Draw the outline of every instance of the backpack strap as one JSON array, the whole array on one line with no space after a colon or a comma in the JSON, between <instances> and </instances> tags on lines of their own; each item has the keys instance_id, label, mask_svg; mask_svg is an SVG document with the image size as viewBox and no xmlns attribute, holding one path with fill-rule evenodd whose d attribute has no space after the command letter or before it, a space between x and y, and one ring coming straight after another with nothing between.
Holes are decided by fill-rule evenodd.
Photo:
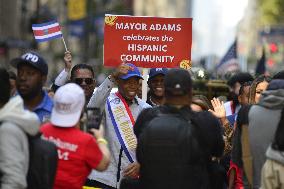
<instances>
[{"instance_id":1,"label":"backpack strap","mask_svg":"<svg viewBox=\"0 0 284 189\"><path fill-rule=\"evenodd\" d=\"M189 111L187 110L189 109L182 108L179 113L180 113L180 114L189 124L193 125L195 131L198 137L198 141L199 141L202 146L203 144L202 142L203 140L201 136L200 129L198 125L198 123L195 119L193 114L194 114L193 112Z\"/></svg>"},{"instance_id":2,"label":"backpack strap","mask_svg":"<svg viewBox=\"0 0 284 189\"><path fill-rule=\"evenodd\" d=\"M197 127L198 124L196 120L195 119L193 114L195 114L191 111L188 110L190 109L182 108L179 112L182 117L190 123L192 123L193 126L197 129L199 129L199 127Z\"/></svg>"},{"instance_id":3,"label":"backpack strap","mask_svg":"<svg viewBox=\"0 0 284 189\"><path fill-rule=\"evenodd\" d=\"M202 149L204 148L205 144L204 143L205 139L202 136L200 128L197 120L195 119L194 114L191 110L186 108L182 108L179 112L182 118L184 118L189 124L193 126L194 129L193 130L194 133L197 137L198 142L200 146ZM203 157L201 161L201 162L208 163L207 155L209 155L203 150L202 150Z\"/></svg>"}]
</instances>

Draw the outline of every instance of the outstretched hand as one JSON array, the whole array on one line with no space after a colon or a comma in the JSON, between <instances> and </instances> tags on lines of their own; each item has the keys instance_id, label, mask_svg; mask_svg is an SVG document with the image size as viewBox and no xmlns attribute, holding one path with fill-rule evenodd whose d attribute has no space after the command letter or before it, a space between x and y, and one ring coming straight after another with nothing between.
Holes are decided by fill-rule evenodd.
<instances>
[{"instance_id":1,"label":"outstretched hand","mask_svg":"<svg viewBox=\"0 0 284 189\"><path fill-rule=\"evenodd\" d=\"M224 104L223 100L222 102L217 98L213 98L211 101L212 107L213 105L213 110L209 109L209 110L212 114L218 118L220 118L221 119L226 117L226 113Z\"/></svg>"}]
</instances>

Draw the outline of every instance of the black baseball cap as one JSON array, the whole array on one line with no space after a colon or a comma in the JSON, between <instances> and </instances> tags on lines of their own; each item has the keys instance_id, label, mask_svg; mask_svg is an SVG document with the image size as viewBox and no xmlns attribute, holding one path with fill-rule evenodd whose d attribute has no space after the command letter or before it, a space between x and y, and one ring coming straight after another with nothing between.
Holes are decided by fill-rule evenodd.
<instances>
[{"instance_id":1,"label":"black baseball cap","mask_svg":"<svg viewBox=\"0 0 284 189\"><path fill-rule=\"evenodd\" d=\"M169 70L165 76L164 82L165 90L166 94L168 92L172 94L170 95L184 95L188 93L188 92L192 90L192 81L190 73L187 70L178 68L174 68L174 69Z\"/></svg>"},{"instance_id":2,"label":"black baseball cap","mask_svg":"<svg viewBox=\"0 0 284 189\"><path fill-rule=\"evenodd\" d=\"M16 58L11 61L12 66L16 67L17 69L19 64L27 64L35 68L41 72L42 74L47 75L48 73L48 66L46 62L41 56L34 52L29 52L24 54L20 57Z\"/></svg>"},{"instance_id":3,"label":"black baseball cap","mask_svg":"<svg viewBox=\"0 0 284 189\"><path fill-rule=\"evenodd\" d=\"M230 78L227 83L230 87L233 87L238 81L241 85L246 82L253 81L253 78L251 74L247 72L239 72L241 73L237 73Z\"/></svg>"}]
</instances>

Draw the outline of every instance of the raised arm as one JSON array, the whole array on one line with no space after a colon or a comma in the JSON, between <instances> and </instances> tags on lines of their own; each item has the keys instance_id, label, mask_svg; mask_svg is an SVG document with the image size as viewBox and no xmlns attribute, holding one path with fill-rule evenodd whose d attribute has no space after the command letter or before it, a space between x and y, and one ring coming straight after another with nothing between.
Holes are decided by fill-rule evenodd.
<instances>
[{"instance_id":1,"label":"raised arm","mask_svg":"<svg viewBox=\"0 0 284 189\"><path fill-rule=\"evenodd\" d=\"M87 107L93 107L100 108L102 111L104 108L104 106L106 102L107 97L109 96L112 89L116 84L117 79L122 75L127 74L128 71L131 67L125 64L121 64L112 74L108 76L100 86L96 88L89 102L88 103Z\"/></svg>"},{"instance_id":2,"label":"raised arm","mask_svg":"<svg viewBox=\"0 0 284 189\"><path fill-rule=\"evenodd\" d=\"M68 76L72 66L72 57L71 52L67 51L66 50L64 57L64 61L65 67L56 78L53 84L52 85L52 89L54 92L61 86L62 86L67 83L68 79Z\"/></svg>"}]
</instances>

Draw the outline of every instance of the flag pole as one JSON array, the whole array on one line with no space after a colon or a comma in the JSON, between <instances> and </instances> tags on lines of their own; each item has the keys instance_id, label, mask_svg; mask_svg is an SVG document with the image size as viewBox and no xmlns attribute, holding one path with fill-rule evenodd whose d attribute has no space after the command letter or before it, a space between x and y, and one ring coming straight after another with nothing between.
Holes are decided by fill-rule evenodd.
<instances>
[{"instance_id":1,"label":"flag pole","mask_svg":"<svg viewBox=\"0 0 284 189\"><path fill-rule=\"evenodd\" d=\"M63 36L62 34L62 39L65 49L66 53L68 50Z\"/></svg>"}]
</instances>

